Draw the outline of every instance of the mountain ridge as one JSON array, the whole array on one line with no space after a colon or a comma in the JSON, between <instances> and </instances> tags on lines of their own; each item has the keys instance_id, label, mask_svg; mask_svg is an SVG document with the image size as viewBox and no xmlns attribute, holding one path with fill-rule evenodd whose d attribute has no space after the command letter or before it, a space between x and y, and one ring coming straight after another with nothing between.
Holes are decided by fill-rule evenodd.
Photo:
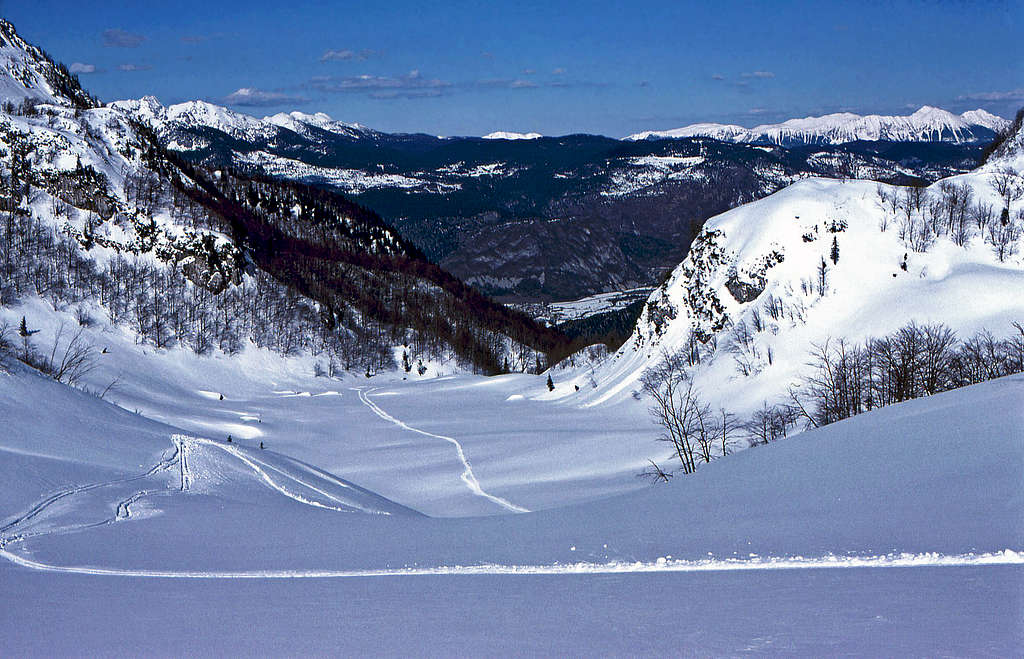
<instances>
[{"instance_id":1,"label":"mountain ridge","mask_svg":"<svg viewBox=\"0 0 1024 659\"><path fill-rule=\"evenodd\" d=\"M775 144L783 146L801 144L840 144L858 141L886 141L909 142L920 141L975 142L990 139L997 133L1008 128L1011 122L981 109L971 110L957 115L942 109L926 105L909 115L862 115L846 112L792 119L776 124L763 124L751 128L735 125L712 123L701 123L668 130L650 130L632 134L623 139L631 141L658 139L670 139L702 136L733 142Z\"/></svg>"}]
</instances>

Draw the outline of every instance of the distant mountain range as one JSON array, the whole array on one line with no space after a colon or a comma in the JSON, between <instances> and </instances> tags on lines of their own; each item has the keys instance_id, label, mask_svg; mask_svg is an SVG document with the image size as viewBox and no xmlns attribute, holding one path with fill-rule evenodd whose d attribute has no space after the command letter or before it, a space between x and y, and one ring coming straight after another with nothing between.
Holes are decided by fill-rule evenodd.
<instances>
[{"instance_id":1,"label":"distant mountain range","mask_svg":"<svg viewBox=\"0 0 1024 659\"><path fill-rule=\"evenodd\" d=\"M704 218L771 193L806 176L868 178L901 183L930 181L976 167L985 141L878 141L835 144L751 144L700 136L671 140L622 141L595 135L548 136L500 132L481 137L440 137L424 134L394 134L335 120L325 114L283 113L261 119L198 100L164 107L153 96L110 104L150 125L166 147L194 163L210 167L224 167L336 189L384 216L432 259L484 292L514 301L568 300L606 291L653 285L663 270L680 260Z\"/></svg>"},{"instance_id":2,"label":"distant mountain range","mask_svg":"<svg viewBox=\"0 0 1024 659\"><path fill-rule=\"evenodd\" d=\"M741 126L712 123L701 123L664 131L646 131L627 136L629 141L701 137L708 137L727 142L786 146L820 144L843 144L856 141L933 142L973 143L990 141L998 133L1008 128L1011 122L980 109L970 111L957 115L939 108L924 106L908 116L861 115L850 113L840 113L791 120L778 124L768 124L747 128Z\"/></svg>"}]
</instances>

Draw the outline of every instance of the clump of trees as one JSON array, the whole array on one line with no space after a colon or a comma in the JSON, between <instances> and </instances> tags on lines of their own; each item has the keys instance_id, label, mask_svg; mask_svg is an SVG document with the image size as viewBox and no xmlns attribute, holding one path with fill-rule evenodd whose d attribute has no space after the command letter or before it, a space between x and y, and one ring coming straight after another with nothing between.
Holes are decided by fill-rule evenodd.
<instances>
[{"instance_id":1,"label":"clump of trees","mask_svg":"<svg viewBox=\"0 0 1024 659\"><path fill-rule=\"evenodd\" d=\"M815 345L811 354L810 373L804 381L790 389L790 403L810 426L819 427L883 406L929 395L1024 371L1024 327L1019 323L1013 323L1015 333L1004 339L997 339L989 330L983 330L962 341L944 324L919 324L911 322L892 334L858 343L837 340Z\"/></svg>"},{"instance_id":2,"label":"clump of trees","mask_svg":"<svg viewBox=\"0 0 1024 659\"><path fill-rule=\"evenodd\" d=\"M979 238L989 245L999 261L1003 262L1017 253L1020 239L1024 231L1024 209L1018 207L1018 202L1024 195L1024 179L1011 168L1004 168L992 174L989 183L1001 200L1001 209L976 198L974 190L970 185L943 180L933 193L918 185L892 189L882 185L877 186L878 204L884 211L878 227L884 232L894 222L900 238L910 250L921 253L928 251L938 238L947 237L959 246L966 246L973 238Z\"/></svg>"},{"instance_id":3,"label":"clump of trees","mask_svg":"<svg viewBox=\"0 0 1024 659\"><path fill-rule=\"evenodd\" d=\"M744 421L722 409L713 410L694 383L685 349L665 355L641 376L642 389L652 401L648 411L662 431L661 440L670 443L684 475L695 472L698 466L728 454L733 447L745 441L748 446L766 444L787 437L802 425L806 428L820 427L880 407L945 391L1024 371L1024 325L1014 322L1014 333L1000 340L986 329L962 340L946 325L910 323L889 335L859 343L831 339L812 347L808 375L789 389L789 399L772 405L766 402ZM670 473L653 463L640 475L664 481Z\"/></svg>"}]
</instances>

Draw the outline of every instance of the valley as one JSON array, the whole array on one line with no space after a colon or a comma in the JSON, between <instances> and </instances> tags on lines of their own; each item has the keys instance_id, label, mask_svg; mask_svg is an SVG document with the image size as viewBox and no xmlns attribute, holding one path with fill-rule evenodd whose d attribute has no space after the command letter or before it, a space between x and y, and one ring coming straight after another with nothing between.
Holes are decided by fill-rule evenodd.
<instances>
[{"instance_id":1,"label":"valley","mask_svg":"<svg viewBox=\"0 0 1024 659\"><path fill-rule=\"evenodd\" d=\"M842 112L753 126L704 123L616 138L497 130L478 138L383 132L319 112L283 111L261 118L203 99L163 105L153 96L103 103L82 86L88 64L61 65L0 18L0 597L0 653L13 656L232 655L1013 656L1024 644L1024 112L1010 121L978 108L955 114L928 105L906 116ZM465 91L414 71L400 78L357 77L342 85L415 103ZM360 64L384 55L367 49L325 51L320 65ZM103 49L145 48L146 37L110 28ZM240 88L269 109L292 95ZM775 75L760 70L740 77L764 82Z\"/></svg>"}]
</instances>

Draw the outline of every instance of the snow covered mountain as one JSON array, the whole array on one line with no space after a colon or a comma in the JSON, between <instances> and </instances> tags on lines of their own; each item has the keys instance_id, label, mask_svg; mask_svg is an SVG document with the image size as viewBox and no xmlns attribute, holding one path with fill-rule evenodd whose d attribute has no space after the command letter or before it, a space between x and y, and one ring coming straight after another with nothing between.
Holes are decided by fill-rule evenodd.
<instances>
[{"instance_id":1,"label":"snow covered mountain","mask_svg":"<svg viewBox=\"0 0 1024 659\"><path fill-rule=\"evenodd\" d=\"M433 263L378 216L338 194L300 183L266 179L187 164L162 145L158 133L171 131L170 147L193 148L213 134L237 141L272 141L293 131L200 100L165 108L152 97L100 107L39 49L24 43L6 22L0 26L7 69L0 70L0 92L10 89L11 97L0 99L0 143L7 155L0 168L11 219L1 228L0 261L5 265L0 285L0 304L49 291L54 304L91 304L102 298L111 327L124 323L127 295L137 297L143 317L134 327L140 341L152 341L158 347L185 343L201 354L213 349L236 353L246 342L267 347L264 338L285 351L322 349L321 338L340 350L343 342L353 350L344 367L368 373L395 367L391 343L408 331L425 339L412 360L447 355L469 367L494 372L514 365L537 368L532 348L507 359L504 353L532 333L549 350L565 337L487 299ZM213 308L253 299L252 286L270 296L257 303L261 313L278 313L277 329L291 335L284 344L261 334L268 324L236 311L211 334ZM131 293L119 288L112 299L93 285L131 271ZM162 314L168 307L192 309L191 320L171 330ZM322 117L291 117L321 125L320 131L339 129ZM399 308L382 303L399 288L405 289ZM363 334L370 324L395 334ZM64 286L67 269L74 270L76 286ZM179 136L174 128L183 124L195 130ZM426 320L443 313L444 323ZM468 320L475 330L457 329ZM46 282L30 273L46 272ZM56 252L67 254L56 266ZM358 365L357 352L369 361Z\"/></svg>"},{"instance_id":2,"label":"snow covered mountain","mask_svg":"<svg viewBox=\"0 0 1024 659\"><path fill-rule=\"evenodd\" d=\"M516 140L527 140L538 139L544 137L539 133L534 132L524 133L500 131L496 131L483 136L482 139Z\"/></svg>"},{"instance_id":3,"label":"snow covered mountain","mask_svg":"<svg viewBox=\"0 0 1024 659\"><path fill-rule=\"evenodd\" d=\"M348 123L334 120L327 114L320 112L310 114L294 111L290 113L283 112L272 116L264 117L263 121L277 125L308 137L313 135L312 129L317 129L338 135L355 139L373 135L375 131L356 123Z\"/></svg>"},{"instance_id":4,"label":"snow covered mountain","mask_svg":"<svg viewBox=\"0 0 1024 659\"><path fill-rule=\"evenodd\" d=\"M968 143L989 140L1010 125L1009 121L980 109L956 115L936 107L924 106L908 116L859 115L851 113L840 113L789 120L780 124L766 124L747 129L741 126L703 123L665 131L644 131L623 138L632 141L703 136L724 141L788 146L806 144L841 144L857 141L934 142Z\"/></svg>"},{"instance_id":5,"label":"snow covered mountain","mask_svg":"<svg viewBox=\"0 0 1024 659\"><path fill-rule=\"evenodd\" d=\"M651 285L665 268L679 261L692 237L692 224L743 201L763 196L805 176L852 176L892 181L931 180L975 167L982 147L974 144L879 142L861 146L825 145L787 149L695 138L687 140L622 142L598 136L543 137L533 134L495 133L483 138L390 134L335 120L324 114L284 113L260 119L198 101L164 107L152 98L112 103L151 125L166 147L193 163L213 168L224 167L335 188L393 221L404 236L421 246L427 255L484 292L511 300L570 299L605 291Z\"/></svg>"},{"instance_id":6,"label":"snow covered mountain","mask_svg":"<svg viewBox=\"0 0 1024 659\"><path fill-rule=\"evenodd\" d=\"M19 36L10 22L0 18L0 98L9 103L18 104L26 100L82 108L88 108L97 105L96 101L81 88L75 75L71 74L66 67L51 60L42 49L27 43Z\"/></svg>"},{"instance_id":7,"label":"snow covered mountain","mask_svg":"<svg viewBox=\"0 0 1024 659\"><path fill-rule=\"evenodd\" d=\"M692 367L695 380L713 402L744 414L764 403L784 401L789 386L807 372L806 361L814 348L843 338L850 345L892 333L909 322L945 324L964 339L983 329L1004 337L1015 331L1010 323L1024 321L1024 210L1020 198L1024 185L1024 145L1019 123L1015 134L1008 137L986 164L972 172L938 181L925 189L811 178L708 220L687 257L649 298L631 339L597 370L596 385L591 371L573 376L591 405L636 391L643 372L668 354L683 353ZM555 391L551 397L572 395Z\"/></svg>"}]
</instances>

